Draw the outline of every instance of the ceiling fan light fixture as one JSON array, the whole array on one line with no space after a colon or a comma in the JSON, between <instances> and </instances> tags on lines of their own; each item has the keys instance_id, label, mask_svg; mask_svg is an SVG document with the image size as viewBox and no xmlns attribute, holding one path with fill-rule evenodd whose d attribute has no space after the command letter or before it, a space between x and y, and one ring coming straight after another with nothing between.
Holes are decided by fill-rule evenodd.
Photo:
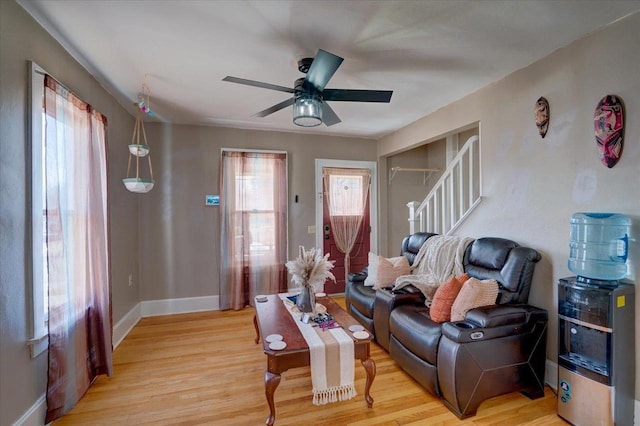
<instances>
[{"instance_id":1,"label":"ceiling fan light fixture","mask_svg":"<svg viewBox=\"0 0 640 426\"><path fill-rule=\"evenodd\" d=\"M322 124L322 99L319 95L301 94L296 95L293 107L293 123L302 127L315 127Z\"/></svg>"}]
</instances>

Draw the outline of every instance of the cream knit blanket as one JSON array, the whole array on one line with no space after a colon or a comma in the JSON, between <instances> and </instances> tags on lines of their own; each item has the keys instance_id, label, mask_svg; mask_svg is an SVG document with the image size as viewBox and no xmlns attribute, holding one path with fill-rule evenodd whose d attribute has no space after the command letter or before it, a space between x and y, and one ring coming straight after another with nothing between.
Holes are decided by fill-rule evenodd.
<instances>
[{"instance_id":1,"label":"cream knit blanket","mask_svg":"<svg viewBox=\"0 0 640 426\"><path fill-rule=\"evenodd\" d=\"M467 247L475 239L467 237L446 236L436 235L427 239L420 249L411 268L412 274L398 277L394 285L394 291L408 285L412 285L419 289L425 296L425 303L428 307L439 285L454 276L464 274L463 263L464 254Z\"/></svg>"},{"instance_id":2,"label":"cream knit blanket","mask_svg":"<svg viewBox=\"0 0 640 426\"><path fill-rule=\"evenodd\" d=\"M341 328L330 329L323 331L318 327L314 327L312 322L306 324L301 321L301 314L292 302L287 297L287 293L278 294L289 311L310 349L310 365L313 393L313 405L322 405L333 402L348 400L357 395L354 384L355 356L353 339Z\"/></svg>"}]
</instances>

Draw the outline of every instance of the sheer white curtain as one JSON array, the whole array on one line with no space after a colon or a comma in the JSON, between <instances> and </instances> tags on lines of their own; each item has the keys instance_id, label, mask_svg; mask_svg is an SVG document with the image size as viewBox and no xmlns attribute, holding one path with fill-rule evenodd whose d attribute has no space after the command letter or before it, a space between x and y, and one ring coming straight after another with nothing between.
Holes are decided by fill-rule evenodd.
<instances>
[{"instance_id":1,"label":"sheer white curtain","mask_svg":"<svg viewBox=\"0 0 640 426\"><path fill-rule=\"evenodd\" d=\"M48 325L49 345L46 423L61 416L71 409L84 394L98 374L112 374L112 338L108 222L106 127L106 118L61 86L52 78L45 76L45 183L46 199L45 203L46 259L49 295L49 316Z\"/></svg>"},{"instance_id":2,"label":"sheer white curtain","mask_svg":"<svg viewBox=\"0 0 640 426\"><path fill-rule=\"evenodd\" d=\"M363 221L370 184L370 169L349 169L324 167L323 172L323 179L331 226L334 240L339 250L345 254L344 262L345 268L345 283L348 279L350 256Z\"/></svg>"},{"instance_id":3,"label":"sheer white curtain","mask_svg":"<svg viewBox=\"0 0 640 426\"><path fill-rule=\"evenodd\" d=\"M240 309L254 304L255 294L271 294L286 291L287 285L287 275L285 265L287 258L287 153L222 151L220 204L221 220L221 250L220 303L221 309Z\"/></svg>"}]
</instances>

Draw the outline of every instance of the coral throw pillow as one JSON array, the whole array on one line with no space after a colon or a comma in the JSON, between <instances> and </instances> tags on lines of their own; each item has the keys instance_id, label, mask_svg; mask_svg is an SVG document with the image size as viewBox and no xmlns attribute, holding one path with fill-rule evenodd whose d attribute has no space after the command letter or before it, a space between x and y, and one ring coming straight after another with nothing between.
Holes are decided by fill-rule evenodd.
<instances>
[{"instance_id":1,"label":"coral throw pillow","mask_svg":"<svg viewBox=\"0 0 640 426\"><path fill-rule=\"evenodd\" d=\"M410 274L410 268L407 257L403 256L392 258L385 258L370 252L368 256L369 263L368 268L368 274L364 284L367 286L371 286L375 290L393 285L397 277Z\"/></svg>"},{"instance_id":2,"label":"coral throw pillow","mask_svg":"<svg viewBox=\"0 0 640 426\"><path fill-rule=\"evenodd\" d=\"M471 309L483 306L487 306L495 304L498 294L499 287L496 280L479 280L475 278L470 278L463 285L451 308L451 321L460 321L464 320L465 314Z\"/></svg>"},{"instance_id":3,"label":"coral throw pillow","mask_svg":"<svg viewBox=\"0 0 640 426\"><path fill-rule=\"evenodd\" d=\"M463 285L469 278L468 273L452 278L439 286L435 293L430 306L430 316L433 321L440 323L450 321L452 306Z\"/></svg>"}]
</instances>

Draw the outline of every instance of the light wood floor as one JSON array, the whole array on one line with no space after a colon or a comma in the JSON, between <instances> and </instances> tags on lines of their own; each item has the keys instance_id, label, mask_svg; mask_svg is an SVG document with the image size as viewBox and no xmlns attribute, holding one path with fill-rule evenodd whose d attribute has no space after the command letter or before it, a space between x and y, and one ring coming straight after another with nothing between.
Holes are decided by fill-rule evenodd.
<instances>
[{"instance_id":1,"label":"light wood floor","mask_svg":"<svg viewBox=\"0 0 640 426\"><path fill-rule=\"evenodd\" d=\"M263 382L266 360L260 345L254 344L253 309L237 312L219 311L146 318L142 319L114 352L114 377L99 377L84 397L72 411L55 424L60 425L262 425L268 413ZM567 425L556 414L556 398L548 387L544 397L533 401L516 392L483 402L476 416L461 421L446 408L439 399L430 395L399 368L383 349L372 343L372 356L377 366L377 374L370 393L375 401L372 409L367 408L363 396L365 373L360 363L356 362L356 386L359 396L349 401L314 407L311 402L311 381L308 367L286 371L276 392L276 425L346 425L359 426L382 425Z\"/></svg>"}]
</instances>

